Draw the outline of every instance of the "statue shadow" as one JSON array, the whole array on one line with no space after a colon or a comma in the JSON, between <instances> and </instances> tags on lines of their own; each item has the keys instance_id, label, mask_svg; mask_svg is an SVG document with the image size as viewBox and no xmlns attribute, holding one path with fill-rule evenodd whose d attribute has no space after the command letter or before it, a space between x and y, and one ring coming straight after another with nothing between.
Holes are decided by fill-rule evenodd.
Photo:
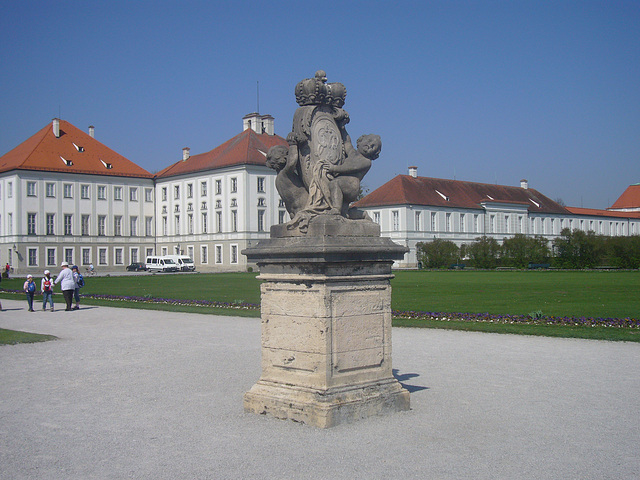
<instances>
[{"instance_id":1,"label":"statue shadow","mask_svg":"<svg viewBox=\"0 0 640 480\"><path fill-rule=\"evenodd\" d=\"M416 385L412 385L405 383L408 380L419 376L418 374L412 373L400 374L398 369L393 369L393 375L401 384L405 389L411 393L418 392L416 391L426 390L430 387Z\"/></svg>"}]
</instances>

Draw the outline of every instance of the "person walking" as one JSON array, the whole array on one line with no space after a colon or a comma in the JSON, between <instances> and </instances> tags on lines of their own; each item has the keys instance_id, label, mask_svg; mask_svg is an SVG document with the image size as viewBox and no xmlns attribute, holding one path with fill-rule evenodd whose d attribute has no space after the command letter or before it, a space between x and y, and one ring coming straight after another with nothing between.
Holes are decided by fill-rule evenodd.
<instances>
[{"instance_id":1,"label":"person walking","mask_svg":"<svg viewBox=\"0 0 640 480\"><path fill-rule=\"evenodd\" d=\"M75 307L72 309L79 310L80 298L79 291L84 285L84 280L82 275L79 271L78 266L74 265L72 268L74 279L76 283L76 287L74 291Z\"/></svg>"},{"instance_id":2,"label":"person walking","mask_svg":"<svg viewBox=\"0 0 640 480\"><path fill-rule=\"evenodd\" d=\"M41 289L43 296L43 311L46 311L47 303L50 302L52 313L54 310L54 306L52 294L53 294L53 280L51 277L49 269L44 271L44 276L41 282Z\"/></svg>"},{"instance_id":3,"label":"person walking","mask_svg":"<svg viewBox=\"0 0 640 480\"><path fill-rule=\"evenodd\" d=\"M34 312L33 307L33 301L35 293L36 286L32 276L33 275L29 274L24 284L23 288L26 293L28 305L29 307L28 312Z\"/></svg>"},{"instance_id":4,"label":"person walking","mask_svg":"<svg viewBox=\"0 0 640 480\"><path fill-rule=\"evenodd\" d=\"M69 265L66 261L61 263L61 270L55 280L54 285L60 283L63 295L66 305L65 311L70 311L73 309L71 308L74 292L76 287L76 283L71 269L69 269Z\"/></svg>"}]
</instances>

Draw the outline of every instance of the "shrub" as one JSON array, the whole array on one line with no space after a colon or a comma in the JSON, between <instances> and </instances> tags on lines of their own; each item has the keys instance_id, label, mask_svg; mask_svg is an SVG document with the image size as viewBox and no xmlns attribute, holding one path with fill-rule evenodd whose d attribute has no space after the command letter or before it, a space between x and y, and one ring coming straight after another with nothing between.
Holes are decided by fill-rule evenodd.
<instances>
[{"instance_id":1,"label":"shrub","mask_svg":"<svg viewBox=\"0 0 640 480\"><path fill-rule=\"evenodd\" d=\"M435 238L433 241L427 242L419 242L417 245L417 257L422 266L428 268L440 268L447 267L458 262L459 254L459 248L452 241Z\"/></svg>"},{"instance_id":2,"label":"shrub","mask_svg":"<svg viewBox=\"0 0 640 480\"><path fill-rule=\"evenodd\" d=\"M474 242L466 247L467 254L473 265L477 268L489 269L494 268L497 266L500 251L500 247L497 241L491 237L483 236L475 239Z\"/></svg>"}]
</instances>

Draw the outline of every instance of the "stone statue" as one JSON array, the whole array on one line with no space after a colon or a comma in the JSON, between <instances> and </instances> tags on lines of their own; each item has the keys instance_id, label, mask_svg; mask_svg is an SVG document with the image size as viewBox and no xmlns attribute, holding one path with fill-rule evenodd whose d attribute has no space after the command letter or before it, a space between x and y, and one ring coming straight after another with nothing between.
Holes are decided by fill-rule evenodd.
<instances>
[{"instance_id":1,"label":"stone statue","mask_svg":"<svg viewBox=\"0 0 640 480\"><path fill-rule=\"evenodd\" d=\"M319 215L333 215L352 220L359 220L367 218L365 213L348 207L355 201L360 190L360 182L371 166L371 161L377 158L381 150L381 138L377 135L365 135L359 138L355 149L345 127L350 121L349 115L343 108L346 96L346 89L342 83L327 83L326 73L320 69L313 78L301 80L295 87L296 100L299 106L294 114L292 131L287 138L290 147L275 146L270 149L267 156L267 165L277 171L276 187L292 219L286 229L306 234L310 222Z\"/></svg>"}]
</instances>

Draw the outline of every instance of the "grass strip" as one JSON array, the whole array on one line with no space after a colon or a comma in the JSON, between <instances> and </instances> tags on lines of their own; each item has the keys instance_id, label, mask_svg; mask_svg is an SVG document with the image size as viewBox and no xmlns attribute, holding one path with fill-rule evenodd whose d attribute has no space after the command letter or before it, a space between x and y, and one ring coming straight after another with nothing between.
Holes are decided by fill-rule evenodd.
<instances>
[{"instance_id":1,"label":"grass strip","mask_svg":"<svg viewBox=\"0 0 640 480\"><path fill-rule=\"evenodd\" d=\"M55 336L25 332L4 329L0 328L0 345L14 345L22 343L32 343L43 342L58 339Z\"/></svg>"}]
</instances>

